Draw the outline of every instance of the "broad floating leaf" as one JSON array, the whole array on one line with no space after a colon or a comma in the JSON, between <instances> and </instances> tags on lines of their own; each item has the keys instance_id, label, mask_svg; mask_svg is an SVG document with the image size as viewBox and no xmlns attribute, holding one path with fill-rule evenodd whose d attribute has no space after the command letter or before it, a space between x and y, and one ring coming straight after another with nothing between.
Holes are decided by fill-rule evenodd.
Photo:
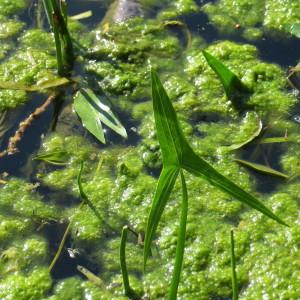
<instances>
[{"instance_id":1,"label":"broad floating leaf","mask_svg":"<svg viewBox=\"0 0 300 300\"><path fill-rule=\"evenodd\" d=\"M67 152L65 151L52 151L54 152L50 152L43 154L38 155L32 159L35 160L40 160L50 164L57 165L66 165L69 158L69 156Z\"/></svg>"},{"instance_id":2,"label":"broad floating leaf","mask_svg":"<svg viewBox=\"0 0 300 300\"><path fill-rule=\"evenodd\" d=\"M283 173L266 166L260 164L254 163L248 161L237 159L233 160L237 162L239 162L238 163L256 171L270 175L280 177L288 180L289 176Z\"/></svg>"},{"instance_id":3,"label":"broad floating leaf","mask_svg":"<svg viewBox=\"0 0 300 300\"><path fill-rule=\"evenodd\" d=\"M108 104L98 98L92 90L88 88L81 88L77 93L74 98L74 109L81 119L82 123L90 133L92 133L100 142L105 143L105 139L103 130L102 123L123 137L127 139L127 134L125 129L112 111Z\"/></svg>"}]
</instances>

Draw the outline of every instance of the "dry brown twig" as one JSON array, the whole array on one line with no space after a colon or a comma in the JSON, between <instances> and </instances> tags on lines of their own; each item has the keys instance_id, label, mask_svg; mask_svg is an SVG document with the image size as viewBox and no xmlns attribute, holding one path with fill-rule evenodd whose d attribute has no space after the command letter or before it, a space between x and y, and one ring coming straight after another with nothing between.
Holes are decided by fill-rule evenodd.
<instances>
[{"instance_id":1,"label":"dry brown twig","mask_svg":"<svg viewBox=\"0 0 300 300\"><path fill-rule=\"evenodd\" d=\"M18 152L17 144L20 142L27 128L29 128L34 120L47 109L47 108L54 100L57 96L57 94L53 92L46 100L42 105L35 109L35 111L30 114L24 121L20 122L18 130L15 132L14 136L10 137L7 149L1 152L0 153L0 157L4 157L6 155L12 155Z\"/></svg>"}]
</instances>

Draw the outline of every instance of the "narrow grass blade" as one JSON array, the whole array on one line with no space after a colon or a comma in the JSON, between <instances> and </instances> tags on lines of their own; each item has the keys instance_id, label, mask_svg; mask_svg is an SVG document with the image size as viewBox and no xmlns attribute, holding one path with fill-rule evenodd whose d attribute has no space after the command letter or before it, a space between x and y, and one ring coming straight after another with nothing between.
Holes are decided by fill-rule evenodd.
<instances>
[{"instance_id":1,"label":"narrow grass blade","mask_svg":"<svg viewBox=\"0 0 300 300\"><path fill-rule=\"evenodd\" d=\"M232 278L232 292L233 292L232 296L232 300L238 300L238 288L236 270L236 266L235 251L234 246L235 248L234 239L234 232L232 229L231 232L230 238L231 244L231 260Z\"/></svg>"},{"instance_id":2,"label":"narrow grass blade","mask_svg":"<svg viewBox=\"0 0 300 300\"><path fill-rule=\"evenodd\" d=\"M258 141L259 144L263 144L280 143L289 142L289 141L288 137L270 137L268 138L263 138Z\"/></svg>"},{"instance_id":3,"label":"narrow grass blade","mask_svg":"<svg viewBox=\"0 0 300 300\"><path fill-rule=\"evenodd\" d=\"M232 96L238 91L239 92L245 92L246 88L237 76L226 66L220 61L216 58L207 52L208 51L203 50L202 52L209 65L215 72L221 81L225 91L227 98L232 100Z\"/></svg>"},{"instance_id":4,"label":"narrow grass blade","mask_svg":"<svg viewBox=\"0 0 300 300\"><path fill-rule=\"evenodd\" d=\"M152 92L154 114L157 134L161 149L164 164L173 165L179 165L183 155L184 149L186 142L184 138L181 130L178 123L175 111L167 94L156 72L152 70L151 72Z\"/></svg>"},{"instance_id":5,"label":"narrow grass blade","mask_svg":"<svg viewBox=\"0 0 300 300\"><path fill-rule=\"evenodd\" d=\"M65 151L54 151L47 153L38 155L32 159L35 160L40 160L50 164L57 165L66 165L69 158L69 156L67 152Z\"/></svg>"},{"instance_id":6,"label":"narrow grass blade","mask_svg":"<svg viewBox=\"0 0 300 300\"><path fill-rule=\"evenodd\" d=\"M53 8L52 5L51 0L42 0L44 7L47 18L50 25L51 26L53 26L53 20L52 16L53 12Z\"/></svg>"},{"instance_id":7,"label":"narrow grass blade","mask_svg":"<svg viewBox=\"0 0 300 300\"><path fill-rule=\"evenodd\" d=\"M174 300L176 299L180 278L183 262L185 242L186 232L186 228L188 208L188 196L186 184L183 172L181 169L180 173L181 177L182 189L182 198L181 211L180 222L178 232L178 237L176 251L175 264L168 299L170 300Z\"/></svg>"},{"instance_id":8,"label":"narrow grass blade","mask_svg":"<svg viewBox=\"0 0 300 300\"><path fill-rule=\"evenodd\" d=\"M282 220L273 213L257 199L253 196L222 175L218 172L204 160L197 156L194 152L190 152L185 155L182 167L193 174L197 176L205 178L209 183L230 195L236 199L242 202L259 211L274 220L281 224L286 225Z\"/></svg>"},{"instance_id":9,"label":"narrow grass blade","mask_svg":"<svg viewBox=\"0 0 300 300\"><path fill-rule=\"evenodd\" d=\"M289 179L289 176L283 173L266 166L260 164L254 163L244 160L238 159L233 160L237 162L240 164L258 172L267 174L273 176L279 177L285 179Z\"/></svg>"},{"instance_id":10,"label":"narrow grass blade","mask_svg":"<svg viewBox=\"0 0 300 300\"><path fill-rule=\"evenodd\" d=\"M127 133L125 129L121 123L108 105L108 104L95 95L95 93L91 89L85 88L87 89L82 89L75 95L74 100L74 109L81 119L83 124L89 132L91 132L100 142L105 143L105 139L102 124L103 123L118 134L127 139Z\"/></svg>"},{"instance_id":11,"label":"narrow grass blade","mask_svg":"<svg viewBox=\"0 0 300 300\"><path fill-rule=\"evenodd\" d=\"M156 189L155 195L153 200L146 231L144 243L144 268L146 267L146 263L150 252L152 240L153 240L157 227L164 209L169 198L172 190L174 186L179 170L180 169L172 166L168 167L164 167L160 175Z\"/></svg>"}]
</instances>

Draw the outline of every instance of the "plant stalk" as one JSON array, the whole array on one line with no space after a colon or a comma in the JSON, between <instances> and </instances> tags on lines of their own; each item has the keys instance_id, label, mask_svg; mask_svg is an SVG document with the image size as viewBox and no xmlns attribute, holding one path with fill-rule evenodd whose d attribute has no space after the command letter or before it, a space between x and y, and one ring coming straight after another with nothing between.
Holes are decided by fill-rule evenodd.
<instances>
[{"instance_id":1,"label":"plant stalk","mask_svg":"<svg viewBox=\"0 0 300 300\"><path fill-rule=\"evenodd\" d=\"M178 286L179 284L182 267L183 261L185 244L186 230L187 217L188 209L188 196L185 178L182 170L180 170L181 179L182 187L182 195L181 212L179 228L178 233L178 238L176 250L175 264L171 283L170 290L168 298L170 300L175 300L177 297Z\"/></svg>"},{"instance_id":2,"label":"plant stalk","mask_svg":"<svg viewBox=\"0 0 300 300\"><path fill-rule=\"evenodd\" d=\"M234 245L234 232L232 229L230 233L231 247L231 260L232 278L232 300L238 300L238 287L237 283L236 266L235 254Z\"/></svg>"}]
</instances>

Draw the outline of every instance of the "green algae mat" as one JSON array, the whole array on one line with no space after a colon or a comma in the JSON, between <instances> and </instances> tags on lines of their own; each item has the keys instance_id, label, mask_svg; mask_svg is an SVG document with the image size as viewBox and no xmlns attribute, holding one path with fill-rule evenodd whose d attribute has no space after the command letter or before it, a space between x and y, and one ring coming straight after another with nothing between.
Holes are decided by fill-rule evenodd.
<instances>
[{"instance_id":1,"label":"green algae mat","mask_svg":"<svg viewBox=\"0 0 300 300\"><path fill-rule=\"evenodd\" d=\"M64 46L64 33L58 30L56 38L49 26L42 1L0 0L0 153L0 299L12 300L149 299L168 299L174 268L178 235L182 205L188 194L184 240L184 255L176 299L300 299L300 216L299 212L300 168L299 80L296 66L300 59L299 42L300 6L297 1L266 0L262 1L224 0L213 1L167 0L112 1L68 1L66 10L63 2L57 1L71 39L75 58L70 69L58 68L57 37ZM187 172L181 173L182 180L174 181L154 231L147 234L147 224L160 173L168 158L154 117L150 70L156 70L176 114L181 133L195 154L260 203L276 218L289 226L284 226L247 205L232 192L226 193L205 180ZM225 80L228 73L242 89L234 94L234 86ZM234 256L236 286L232 282L232 252ZM147 266L144 270L144 243L147 248ZM234 250L232 246L231 229L234 233Z\"/></svg>"}]
</instances>

